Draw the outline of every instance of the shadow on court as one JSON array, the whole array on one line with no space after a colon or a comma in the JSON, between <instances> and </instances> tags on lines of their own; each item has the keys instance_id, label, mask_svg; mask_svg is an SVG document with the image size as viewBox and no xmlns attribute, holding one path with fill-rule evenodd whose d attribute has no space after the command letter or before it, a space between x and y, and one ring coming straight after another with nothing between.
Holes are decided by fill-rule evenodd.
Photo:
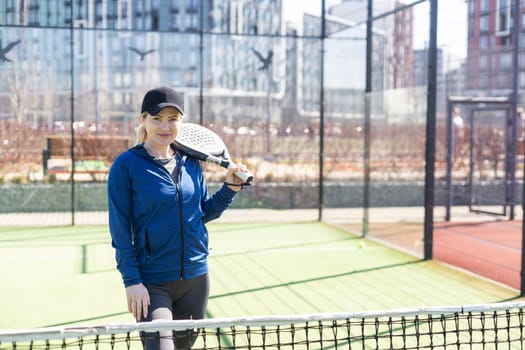
<instances>
[{"instance_id":1,"label":"shadow on court","mask_svg":"<svg viewBox=\"0 0 525 350\"><path fill-rule=\"evenodd\" d=\"M309 283L318 281L335 279L348 276L376 271L418 263L421 261L410 261L406 262L383 266L374 267L366 269L351 271L344 273L322 276L308 279L293 281L289 281L281 284L269 285L257 288L237 291L232 292L224 294L211 295L210 299L216 299L220 298L229 297L242 294L251 293L278 288L285 287L308 284Z\"/></svg>"},{"instance_id":2,"label":"shadow on court","mask_svg":"<svg viewBox=\"0 0 525 350\"><path fill-rule=\"evenodd\" d=\"M414 254L407 254L388 245L360 237L338 227L316 222L288 223L277 224L216 223L210 226L210 266L211 288L208 311L215 317L304 314L322 312L351 312L437 305L460 305L510 300L518 295L515 291L448 267L433 261L423 261ZM75 324L102 324L110 322L133 322L126 310L125 291L115 265L109 237L106 226L81 227L6 229L0 233L0 268L3 284L0 308L0 328L25 328L37 326L57 326ZM394 237L400 241L412 239L395 234L393 223L384 225L384 237ZM407 225L403 231L416 233L418 226ZM28 280L38 287L38 292L26 286ZM370 227L377 233L381 227L376 224Z\"/></svg>"}]
</instances>

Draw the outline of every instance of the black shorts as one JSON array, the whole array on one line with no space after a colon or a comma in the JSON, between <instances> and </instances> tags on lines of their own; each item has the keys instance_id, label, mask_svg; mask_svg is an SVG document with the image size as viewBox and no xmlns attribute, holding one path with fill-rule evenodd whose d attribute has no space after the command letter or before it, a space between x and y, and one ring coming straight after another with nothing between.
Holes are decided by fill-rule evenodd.
<instances>
[{"instance_id":1,"label":"black shorts","mask_svg":"<svg viewBox=\"0 0 525 350\"><path fill-rule=\"evenodd\" d=\"M145 285L149 292L150 298L150 304L147 317L141 319L141 322L156 320L202 319L205 315L208 300L209 290L209 278L207 274L188 280L182 280L152 285ZM195 340L197 335L192 331L190 332L177 332L172 335L175 339L175 344L170 338L171 334L160 334L161 338L149 333L144 334L144 347L148 350L163 349L173 349L176 342L176 349L189 349ZM163 335L169 338L162 339Z\"/></svg>"}]
</instances>

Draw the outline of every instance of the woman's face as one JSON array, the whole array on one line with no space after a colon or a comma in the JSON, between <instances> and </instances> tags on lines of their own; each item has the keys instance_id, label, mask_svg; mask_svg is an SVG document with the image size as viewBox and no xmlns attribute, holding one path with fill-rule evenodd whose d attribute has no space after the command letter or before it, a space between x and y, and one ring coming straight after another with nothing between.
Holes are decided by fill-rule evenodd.
<instances>
[{"instance_id":1,"label":"woman's face","mask_svg":"<svg viewBox=\"0 0 525 350\"><path fill-rule=\"evenodd\" d=\"M152 144L160 146L166 146L171 144L177 136L182 120L182 114L176 109L172 107L165 107L156 115L148 115L143 121L147 136L147 141Z\"/></svg>"}]
</instances>

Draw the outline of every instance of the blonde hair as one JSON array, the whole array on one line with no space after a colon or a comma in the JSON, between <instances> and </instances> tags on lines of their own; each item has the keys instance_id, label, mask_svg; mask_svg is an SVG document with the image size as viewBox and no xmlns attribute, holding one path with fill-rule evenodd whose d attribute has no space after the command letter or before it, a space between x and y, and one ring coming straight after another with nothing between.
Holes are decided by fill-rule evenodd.
<instances>
[{"instance_id":1,"label":"blonde hair","mask_svg":"<svg viewBox=\"0 0 525 350\"><path fill-rule=\"evenodd\" d=\"M146 129L143 122L147 117L149 114L148 112L144 112L140 115L140 119L141 123L135 128L136 134L136 144L140 144L145 142L147 137L147 134Z\"/></svg>"}]
</instances>

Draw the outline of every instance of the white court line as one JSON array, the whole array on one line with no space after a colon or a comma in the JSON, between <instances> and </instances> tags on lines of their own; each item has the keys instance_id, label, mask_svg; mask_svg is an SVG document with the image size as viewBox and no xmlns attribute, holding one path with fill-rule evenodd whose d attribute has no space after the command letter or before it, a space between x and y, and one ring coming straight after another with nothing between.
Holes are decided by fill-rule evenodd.
<instances>
[{"instance_id":1,"label":"white court line","mask_svg":"<svg viewBox=\"0 0 525 350\"><path fill-rule=\"evenodd\" d=\"M8 257L4 256L0 256L0 261L8 261L39 260L53 260L76 259L81 259L85 257L92 258L93 257L114 257L114 254L104 254L100 253L98 254L88 254L84 256L81 254L49 255L20 255Z\"/></svg>"},{"instance_id":2,"label":"white court line","mask_svg":"<svg viewBox=\"0 0 525 350\"><path fill-rule=\"evenodd\" d=\"M322 252L351 252L365 250L369 251L372 250L384 250L385 248L380 246L374 245L371 246L367 244L363 246L339 247L329 247L317 248L313 247L309 248L304 247L292 248L272 248L266 249L262 248L259 250L255 249L251 250L237 250L223 251L216 253L212 249L209 256L222 256L236 254L264 254L269 253L273 254L278 253L299 253Z\"/></svg>"}]
</instances>

